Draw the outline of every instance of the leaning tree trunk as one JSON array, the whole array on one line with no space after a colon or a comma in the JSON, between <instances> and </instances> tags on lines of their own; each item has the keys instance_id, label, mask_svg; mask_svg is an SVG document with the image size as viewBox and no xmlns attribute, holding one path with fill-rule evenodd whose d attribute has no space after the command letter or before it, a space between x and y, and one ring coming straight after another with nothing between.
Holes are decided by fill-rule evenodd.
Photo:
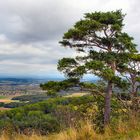
<instances>
[{"instance_id":1,"label":"leaning tree trunk","mask_svg":"<svg viewBox=\"0 0 140 140\"><path fill-rule=\"evenodd\" d=\"M104 126L108 125L110 121L111 105L111 101L112 89L112 82L109 81L108 84L106 93L105 98L105 103L104 116Z\"/></svg>"}]
</instances>

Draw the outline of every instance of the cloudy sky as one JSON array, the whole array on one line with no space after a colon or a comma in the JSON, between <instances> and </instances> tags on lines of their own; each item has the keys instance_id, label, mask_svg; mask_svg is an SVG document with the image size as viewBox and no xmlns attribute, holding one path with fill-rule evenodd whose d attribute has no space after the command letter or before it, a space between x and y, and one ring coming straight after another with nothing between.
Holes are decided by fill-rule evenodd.
<instances>
[{"instance_id":1,"label":"cloudy sky","mask_svg":"<svg viewBox=\"0 0 140 140\"><path fill-rule=\"evenodd\" d=\"M98 11L106 11L120 9L128 15L125 18L125 23L126 25L124 30L126 31L135 38L135 42L140 46L140 7L139 9L140 1L138 0L0 0L0 76L23 76L30 77L34 76L37 77L54 76L58 76L59 74L56 67L58 59L65 57L74 56L75 52L69 49L61 47L58 43L61 39L64 33L78 20L82 18L84 13Z\"/></svg>"}]
</instances>

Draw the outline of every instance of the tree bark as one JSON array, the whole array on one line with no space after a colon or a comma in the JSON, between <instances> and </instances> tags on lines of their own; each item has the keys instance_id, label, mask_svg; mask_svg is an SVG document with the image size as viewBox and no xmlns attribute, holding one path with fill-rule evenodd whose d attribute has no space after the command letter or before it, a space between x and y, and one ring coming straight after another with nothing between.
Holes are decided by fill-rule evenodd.
<instances>
[{"instance_id":1,"label":"tree bark","mask_svg":"<svg viewBox=\"0 0 140 140\"><path fill-rule=\"evenodd\" d=\"M111 106L111 102L112 88L112 82L109 81L108 84L106 93L105 98L105 104L104 117L104 126L107 126L109 124L110 120Z\"/></svg>"},{"instance_id":2,"label":"tree bark","mask_svg":"<svg viewBox=\"0 0 140 140\"><path fill-rule=\"evenodd\" d=\"M132 86L131 93L132 97L137 97L137 85L136 78L136 74L130 74L131 79L132 83L131 82Z\"/></svg>"}]
</instances>

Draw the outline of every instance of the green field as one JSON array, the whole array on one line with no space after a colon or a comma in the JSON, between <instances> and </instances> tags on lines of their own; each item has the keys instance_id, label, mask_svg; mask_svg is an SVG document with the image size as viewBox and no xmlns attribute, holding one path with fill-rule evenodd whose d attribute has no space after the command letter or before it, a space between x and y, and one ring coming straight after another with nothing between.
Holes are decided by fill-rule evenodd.
<instances>
[{"instance_id":1,"label":"green field","mask_svg":"<svg viewBox=\"0 0 140 140\"><path fill-rule=\"evenodd\" d=\"M0 94L0 99L6 99L8 97L1 95Z\"/></svg>"}]
</instances>

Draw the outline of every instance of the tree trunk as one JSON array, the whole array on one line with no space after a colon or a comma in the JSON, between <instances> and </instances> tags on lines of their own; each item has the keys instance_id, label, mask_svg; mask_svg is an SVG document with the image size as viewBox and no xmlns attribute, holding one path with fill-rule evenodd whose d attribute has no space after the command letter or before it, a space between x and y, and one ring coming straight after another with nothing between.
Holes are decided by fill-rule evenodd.
<instances>
[{"instance_id":1,"label":"tree trunk","mask_svg":"<svg viewBox=\"0 0 140 140\"><path fill-rule=\"evenodd\" d=\"M132 92L131 93L133 98L136 97L137 97L137 88L136 90L134 86L134 89L132 86Z\"/></svg>"},{"instance_id":2,"label":"tree trunk","mask_svg":"<svg viewBox=\"0 0 140 140\"><path fill-rule=\"evenodd\" d=\"M136 74L130 74L131 79L132 83L131 81L132 86L131 93L132 98L135 97L137 97L137 91L138 91L136 78Z\"/></svg>"},{"instance_id":3,"label":"tree trunk","mask_svg":"<svg viewBox=\"0 0 140 140\"><path fill-rule=\"evenodd\" d=\"M104 117L104 126L107 126L109 124L110 120L111 106L111 102L112 88L112 82L109 81L108 84L106 93L105 98L105 104Z\"/></svg>"}]
</instances>

